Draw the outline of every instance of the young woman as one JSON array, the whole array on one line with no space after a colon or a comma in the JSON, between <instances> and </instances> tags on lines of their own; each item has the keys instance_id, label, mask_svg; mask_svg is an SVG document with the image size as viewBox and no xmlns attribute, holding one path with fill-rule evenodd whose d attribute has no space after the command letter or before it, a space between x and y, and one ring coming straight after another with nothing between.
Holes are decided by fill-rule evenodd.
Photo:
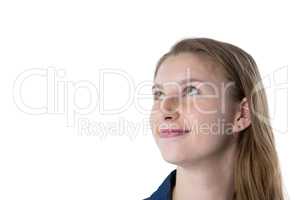
<instances>
[{"instance_id":1,"label":"young woman","mask_svg":"<svg viewBox=\"0 0 300 200\"><path fill-rule=\"evenodd\" d=\"M260 74L253 58L247 53L238 47L227 43L206 38L191 38L180 41L173 46L170 51L163 55L156 66L153 89L154 101L150 121L154 138L164 160L177 166L175 170L170 173L156 191L147 199L152 200L262 200L283 200L283 196L280 170L271 127L269 121L267 101Z\"/></svg>"}]
</instances>

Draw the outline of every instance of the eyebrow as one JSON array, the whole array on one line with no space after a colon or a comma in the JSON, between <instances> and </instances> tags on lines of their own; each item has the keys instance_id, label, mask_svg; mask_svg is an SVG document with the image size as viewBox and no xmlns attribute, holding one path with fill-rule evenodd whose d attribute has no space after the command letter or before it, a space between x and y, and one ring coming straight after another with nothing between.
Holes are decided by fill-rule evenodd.
<instances>
[{"instance_id":1,"label":"eyebrow","mask_svg":"<svg viewBox=\"0 0 300 200\"><path fill-rule=\"evenodd\" d=\"M178 83L181 85L192 82L204 82L204 80L202 80L195 78L191 78L187 79L184 79L177 82ZM156 88L163 89L163 86L160 84L155 84L152 86L152 90Z\"/></svg>"}]
</instances>

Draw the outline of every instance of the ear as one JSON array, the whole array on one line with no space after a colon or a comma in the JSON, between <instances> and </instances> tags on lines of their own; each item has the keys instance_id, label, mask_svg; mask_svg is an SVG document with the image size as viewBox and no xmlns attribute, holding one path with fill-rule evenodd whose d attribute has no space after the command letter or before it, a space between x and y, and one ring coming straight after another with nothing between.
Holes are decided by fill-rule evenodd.
<instances>
[{"instance_id":1,"label":"ear","mask_svg":"<svg viewBox=\"0 0 300 200\"><path fill-rule=\"evenodd\" d=\"M244 97L238 106L237 111L236 111L234 119L232 133L233 131L234 136L237 136L239 132L243 131L244 130L251 125L251 118L248 100L246 99L248 98Z\"/></svg>"}]
</instances>

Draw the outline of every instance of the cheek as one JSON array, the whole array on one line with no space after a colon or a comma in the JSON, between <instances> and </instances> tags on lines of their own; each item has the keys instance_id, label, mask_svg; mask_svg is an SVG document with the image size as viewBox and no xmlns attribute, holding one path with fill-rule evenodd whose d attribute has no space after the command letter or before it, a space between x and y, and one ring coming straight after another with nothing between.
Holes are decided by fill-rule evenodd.
<instances>
[{"instance_id":1,"label":"cheek","mask_svg":"<svg viewBox=\"0 0 300 200\"><path fill-rule=\"evenodd\" d=\"M153 133L155 131L154 126L155 128L155 124L157 119L155 118L157 118L154 112L153 111L152 109L149 120L150 127Z\"/></svg>"},{"instance_id":2,"label":"cheek","mask_svg":"<svg viewBox=\"0 0 300 200\"><path fill-rule=\"evenodd\" d=\"M186 102L182 108L183 112L182 112L185 123L187 123L188 127L190 127L194 129L201 129L201 127L205 129L207 129L204 127L210 126L214 124L219 120L223 118L222 117L220 110L220 105L218 100L214 99L210 100L206 99L207 100L203 100L199 99L201 100L191 100Z\"/></svg>"},{"instance_id":3,"label":"cheek","mask_svg":"<svg viewBox=\"0 0 300 200\"><path fill-rule=\"evenodd\" d=\"M218 98L210 98L212 99L206 98L204 99L198 98L188 100L182 104L182 113L184 121L187 126L192 128L198 130L199 133L208 134L227 134L232 125L234 110L234 106L232 102L227 101L222 103L222 99Z\"/></svg>"},{"instance_id":4,"label":"cheek","mask_svg":"<svg viewBox=\"0 0 300 200\"><path fill-rule=\"evenodd\" d=\"M220 112L221 108L220 106L221 104L220 100L216 98L200 97L196 98L191 98L184 101L183 101L182 105L182 109L184 112L190 114L188 113L195 114L193 113L206 114L210 114L218 112Z\"/></svg>"},{"instance_id":5,"label":"cheek","mask_svg":"<svg viewBox=\"0 0 300 200\"><path fill-rule=\"evenodd\" d=\"M187 146L188 150L186 151L189 151L191 156L190 160L202 160L212 158L220 155L227 150L230 145L231 145L232 137L223 135L224 136L218 135L197 135L199 136L194 136L189 138L190 140L189 146Z\"/></svg>"},{"instance_id":6,"label":"cheek","mask_svg":"<svg viewBox=\"0 0 300 200\"><path fill-rule=\"evenodd\" d=\"M187 122L187 126L191 128L192 130L191 134L188 138L186 149L186 151L190 152L195 158L199 158L215 154L221 151L227 147L232 138L227 132L228 128L228 121L227 116L220 112L220 105L218 101L202 102L199 101L198 104L202 103L201 104L202 107L208 108L207 110L216 112L207 113L194 109L189 112L185 115L185 121Z\"/></svg>"},{"instance_id":7,"label":"cheek","mask_svg":"<svg viewBox=\"0 0 300 200\"><path fill-rule=\"evenodd\" d=\"M157 130L158 129L156 129L159 123L159 117L160 119L159 110L159 106L156 102L155 104L153 104L149 119L150 127L152 131L152 133L155 137L156 136Z\"/></svg>"}]
</instances>

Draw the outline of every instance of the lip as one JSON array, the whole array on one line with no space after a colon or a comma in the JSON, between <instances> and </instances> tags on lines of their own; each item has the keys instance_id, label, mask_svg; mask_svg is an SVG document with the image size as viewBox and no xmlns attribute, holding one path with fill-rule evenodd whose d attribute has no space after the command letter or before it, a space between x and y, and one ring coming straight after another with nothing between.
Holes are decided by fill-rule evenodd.
<instances>
[{"instance_id":1,"label":"lip","mask_svg":"<svg viewBox=\"0 0 300 200\"><path fill-rule=\"evenodd\" d=\"M159 134L160 137L163 138L169 138L181 136L189 133L190 131L191 130L183 129L160 129Z\"/></svg>"}]
</instances>

